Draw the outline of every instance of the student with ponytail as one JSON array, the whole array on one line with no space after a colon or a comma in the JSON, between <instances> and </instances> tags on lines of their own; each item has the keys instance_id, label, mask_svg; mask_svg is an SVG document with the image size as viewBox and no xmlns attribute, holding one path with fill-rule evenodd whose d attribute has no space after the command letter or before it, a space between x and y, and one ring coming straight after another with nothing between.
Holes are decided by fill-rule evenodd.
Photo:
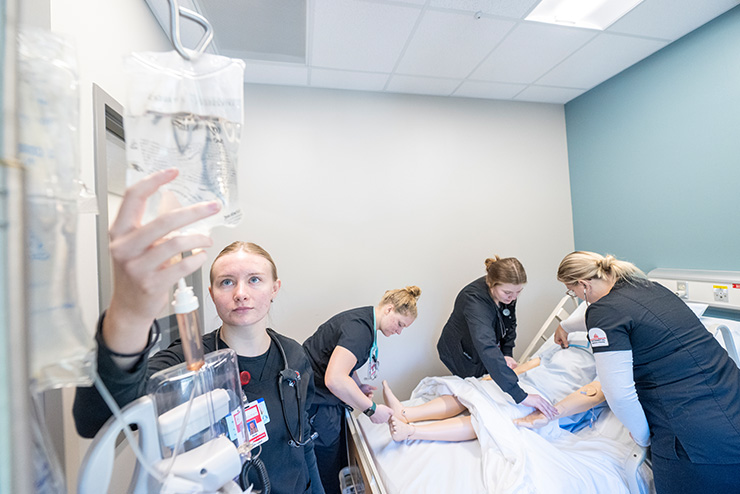
<instances>
[{"instance_id":1,"label":"student with ponytail","mask_svg":"<svg viewBox=\"0 0 740 494\"><path fill-rule=\"evenodd\" d=\"M375 423L386 423L392 415L392 409L382 404L376 404L372 398L375 387L361 381L356 371L369 360L368 379L375 379L379 363L377 339L378 332L387 337L398 334L413 323L417 316L417 301L422 291L414 285L405 288L386 291L378 305L357 308L345 311L334 316L324 323L303 344L314 371L316 394L309 413L314 429L319 435L315 442L315 450L321 479L327 494L340 493L338 473L347 462L344 441L344 412L347 406L362 411Z\"/></svg>"},{"instance_id":2,"label":"student with ponytail","mask_svg":"<svg viewBox=\"0 0 740 494\"><path fill-rule=\"evenodd\" d=\"M462 289L455 300L453 311L444 327L437 346L440 359L454 375L461 377L481 377L487 374L517 403L536 408L550 420L558 414L556 408L540 395L526 393L518 384L518 379L513 370L517 364L513 357L516 334L516 300L527 281L526 273L520 261L513 257L501 258L496 256L485 260L486 275L475 280Z\"/></svg>"},{"instance_id":3,"label":"student with ponytail","mask_svg":"<svg viewBox=\"0 0 740 494\"><path fill-rule=\"evenodd\" d=\"M651 445L653 471L657 493L740 492L740 372L724 350L687 305L668 289L647 279L644 273L631 263L590 252L577 251L566 256L559 266L557 277L569 291L589 304L585 314L589 337L593 348L598 376L609 407L629 430L634 440L642 446Z\"/></svg>"}]
</instances>

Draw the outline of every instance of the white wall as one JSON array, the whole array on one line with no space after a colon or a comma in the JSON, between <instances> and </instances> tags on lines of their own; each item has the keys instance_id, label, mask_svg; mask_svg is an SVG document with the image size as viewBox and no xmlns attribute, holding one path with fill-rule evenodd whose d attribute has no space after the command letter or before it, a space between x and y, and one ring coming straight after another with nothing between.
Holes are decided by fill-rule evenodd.
<instances>
[{"instance_id":1,"label":"white wall","mask_svg":"<svg viewBox=\"0 0 740 494\"><path fill-rule=\"evenodd\" d=\"M459 289L484 273L484 259L495 254L518 257L524 264L530 280L519 302L520 351L524 350L526 338L540 327L565 289L554 279L557 263L573 246L563 106L553 105L247 85L245 107L246 120L240 159L240 198L246 215L237 229L217 228L210 258L233 240L255 241L274 256L283 285L272 311L273 327L301 342L334 313L353 307L376 304L385 290L415 284L422 288L419 318L403 335L380 340L381 379L386 379L405 397L423 376L447 373L437 356L436 342ZM206 331L219 325L213 307L207 306Z\"/></svg>"}]
</instances>

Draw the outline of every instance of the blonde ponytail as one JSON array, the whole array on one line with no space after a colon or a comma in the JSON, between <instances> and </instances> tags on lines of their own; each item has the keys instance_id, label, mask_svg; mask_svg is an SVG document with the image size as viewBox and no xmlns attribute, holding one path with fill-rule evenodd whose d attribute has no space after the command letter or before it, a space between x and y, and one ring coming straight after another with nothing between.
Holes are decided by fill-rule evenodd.
<instances>
[{"instance_id":1,"label":"blonde ponytail","mask_svg":"<svg viewBox=\"0 0 740 494\"><path fill-rule=\"evenodd\" d=\"M580 280L603 279L615 282L622 281L632 282L646 280L646 275L632 263L619 260L612 255L602 256L596 253L585 251L575 251L565 257L561 262L558 268L557 279L566 284L572 284Z\"/></svg>"}]
</instances>

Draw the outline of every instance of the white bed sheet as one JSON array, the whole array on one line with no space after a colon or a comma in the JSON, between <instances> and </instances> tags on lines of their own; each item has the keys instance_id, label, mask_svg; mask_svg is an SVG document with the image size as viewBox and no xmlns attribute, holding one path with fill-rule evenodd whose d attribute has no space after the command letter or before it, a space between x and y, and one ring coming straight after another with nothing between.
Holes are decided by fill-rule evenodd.
<instances>
[{"instance_id":1,"label":"white bed sheet","mask_svg":"<svg viewBox=\"0 0 740 494\"><path fill-rule=\"evenodd\" d=\"M440 395L454 394L470 411L478 440L456 443L426 441L392 442L387 424L374 425L364 415L358 418L388 492L401 494L446 492L485 493L550 493L595 492L628 493L624 463L635 446L625 428L607 408L592 425L574 434L560 429L555 420L537 432L513 425L512 419L528 414L532 409L517 404L493 382L447 376L425 378L418 385L407 404L418 404ZM545 362L553 361L557 377L548 379L542 374L531 373L533 384L523 377L520 381L525 390L536 393L533 383L547 389L542 394L555 401L593 379L596 371L587 365L594 360L589 353L581 350L553 351L552 343L548 341L538 353ZM564 386L570 376L578 380Z\"/></svg>"}]
</instances>

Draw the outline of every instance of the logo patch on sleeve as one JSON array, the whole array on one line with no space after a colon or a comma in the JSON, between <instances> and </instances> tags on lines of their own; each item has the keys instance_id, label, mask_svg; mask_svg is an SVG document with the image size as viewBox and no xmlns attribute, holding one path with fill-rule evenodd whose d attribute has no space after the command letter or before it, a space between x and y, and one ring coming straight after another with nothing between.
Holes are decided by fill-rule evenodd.
<instances>
[{"instance_id":1,"label":"logo patch on sleeve","mask_svg":"<svg viewBox=\"0 0 740 494\"><path fill-rule=\"evenodd\" d=\"M598 328L591 328L588 334L592 347L604 347L609 346L608 339L606 333L602 329Z\"/></svg>"}]
</instances>

